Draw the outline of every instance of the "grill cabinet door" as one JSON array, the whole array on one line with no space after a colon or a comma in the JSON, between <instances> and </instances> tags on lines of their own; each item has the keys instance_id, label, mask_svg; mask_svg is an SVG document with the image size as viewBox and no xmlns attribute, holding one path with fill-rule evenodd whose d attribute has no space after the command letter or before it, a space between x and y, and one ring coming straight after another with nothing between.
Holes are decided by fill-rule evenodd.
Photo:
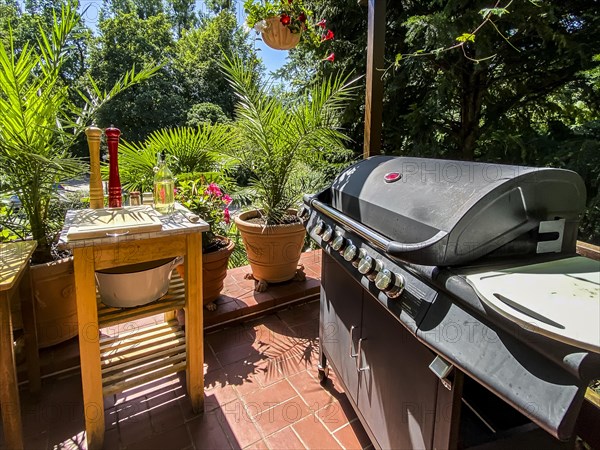
<instances>
[{"instance_id":1,"label":"grill cabinet door","mask_svg":"<svg viewBox=\"0 0 600 450\"><path fill-rule=\"evenodd\" d=\"M339 374L347 395L356 403L358 380L356 368L356 359L350 356L351 348L353 355L356 351L356 346L360 332L360 326L363 289L359 284L342 269L340 265L323 251L322 258L322 280L320 310L320 344L327 357L329 363L335 370ZM350 329L354 327L352 334Z\"/></svg>"},{"instance_id":2,"label":"grill cabinet door","mask_svg":"<svg viewBox=\"0 0 600 450\"><path fill-rule=\"evenodd\" d=\"M443 419L436 416L436 403L439 380L428 367L434 358L433 353L420 343L373 297L365 290L363 303L362 342L361 347L358 398L358 407L369 426L380 448L409 449L433 448L434 421Z\"/></svg>"}]
</instances>

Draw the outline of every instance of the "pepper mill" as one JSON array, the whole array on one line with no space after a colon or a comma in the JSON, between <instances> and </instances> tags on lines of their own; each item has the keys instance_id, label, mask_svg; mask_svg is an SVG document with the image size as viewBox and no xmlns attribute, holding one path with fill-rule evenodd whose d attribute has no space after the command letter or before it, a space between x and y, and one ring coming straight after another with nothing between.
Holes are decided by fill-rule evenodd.
<instances>
[{"instance_id":1,"label":"pepper mill","mask_svg":"<svg viewBox=\"0 0 600 450\"><path fill-rule=\"evenodd\" d=\"M105 132L109 153L109 172L108 203L109 208L118 208L122 207L122 193L118 167L118 150L119 138L121 131L112 125L104 131Z\"/></svg>"},{"instance_id":2,"label":"pepper mill","mask_svg":"<svg viewBox=\"0 0 600 450\"><path fill-rule=\"evenodd\" d=\"M94 124L86 129L85 132L88 144L90 157L90 179L89 183L90 201L90 209L102 209L104 206L104 195L100 171L100 161L99 157L100 153L100 138L103 131Z\"/></svg>"}]
</instances>

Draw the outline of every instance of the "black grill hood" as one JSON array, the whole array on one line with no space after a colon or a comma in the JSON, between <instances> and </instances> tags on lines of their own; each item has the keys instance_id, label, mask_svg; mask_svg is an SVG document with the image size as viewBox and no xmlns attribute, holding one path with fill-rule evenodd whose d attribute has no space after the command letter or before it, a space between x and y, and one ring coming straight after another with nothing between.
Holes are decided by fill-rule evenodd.
<instances>
[{"instance_id":1,"label":"black grill hood","mask_svg":"<svg viewBox=\"0 0 600 450\"><path fill-rule=\"evenodd\" d=\"M585 207L585 186L579 175L569 170L404 157L376 156L356 163L340 174L329 189L315 198L388 239L386 251L392 257L417 264L430 265L457 265L469 263L512 242L519 242L537 253L575 253L578 220Z\"/></svg>"}]
</instances>

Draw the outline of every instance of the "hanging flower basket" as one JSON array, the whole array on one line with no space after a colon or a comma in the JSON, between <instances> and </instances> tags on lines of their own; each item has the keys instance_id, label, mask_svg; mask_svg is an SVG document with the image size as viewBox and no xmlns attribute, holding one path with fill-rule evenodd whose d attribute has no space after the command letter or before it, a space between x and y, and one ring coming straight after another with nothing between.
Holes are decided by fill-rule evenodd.
<instances>
[{"instance_id":1,"label":"hanging flower basket","mask_svg":"<svg viewBox=\"0 0 600 450\"><path fill-rule=\"evenodd\" d=\"M264 43L271 48L278 50L288 50L297 46L301 37L301 33L292 33L288 27L282 24L279 17L276 16L265 19L266 25L261 33Z\"/></svg>"}]
</instances>

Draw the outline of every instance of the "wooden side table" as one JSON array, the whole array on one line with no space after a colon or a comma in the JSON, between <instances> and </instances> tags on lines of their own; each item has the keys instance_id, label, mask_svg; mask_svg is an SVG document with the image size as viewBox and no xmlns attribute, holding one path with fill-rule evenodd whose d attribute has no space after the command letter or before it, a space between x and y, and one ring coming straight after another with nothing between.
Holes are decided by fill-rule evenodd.
<instances>
[{"instance_id":1,"label":"wooden side table","mask_svg":"<svg viewBox=\"0 0 600 450\"><path fill-rule=\"evenodd\" d=\"M195 413L203 410L204 391L203 370L203 333L201 233L209 228L203 220L192 224L181 211L161 218L162 231L130 234L120 236L68 241L67 234L70 224L78 223L87 210L68 211L60 244L72 249L74 257L74 268L77 302L80 356L86 432L88 448L93 450L102 448L105 428L103 397L178 371L186 370L187 390ZM94 271L178 256L185 256L185 283L174 273L168 294L155 302L138 307L123 309L106 307L97 300ZM142 329L135 333L129 333L125 339L98 337L100 328L174 310L185 306L185 336L175 320L168 321L151 330ZM164 337L156 345L156 335Z\"/></svg>"},{"instance_id":2,"label":"wooden side table","mask_svg":"<svg viewBox=\"0 0 600 450\"><path fill-rule=\"evenodd\" d=\"M39 392L41 384L40 377L34 304L31 295L29 272L29 260L37 245L35 241L0 244L0 403L6 447L12 449L23 449L22 426L13 342L13 333L10 302L16 295L20 297L25 337L25 347L30 390L34 392Z\"/></svg>"}]
</instances>

